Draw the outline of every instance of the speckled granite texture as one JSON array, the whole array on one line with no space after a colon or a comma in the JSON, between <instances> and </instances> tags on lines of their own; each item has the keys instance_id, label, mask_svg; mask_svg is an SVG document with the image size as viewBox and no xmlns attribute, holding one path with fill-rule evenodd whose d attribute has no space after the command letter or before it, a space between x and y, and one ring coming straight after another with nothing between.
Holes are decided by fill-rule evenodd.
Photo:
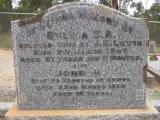
<instances>
[{"instance_id":1,"label":"speckled granite texture","mask_svg":"<svg viewBox=\"0 0 160 120\"><path fill-rule=\"evenodd\" d=\"M147 28L144 21L140 19L131 18L117 11L102 5L83 3L68 3L70 4L59 5L51 8L38 16L23 20L12 21L13 44L15 65L17 86L18 105L19 109L95 109L118 108L141 108L145 106L146 100L146 92L144 83L147 60L148 44L149 37Z\"/></svg>"}]
</instances>

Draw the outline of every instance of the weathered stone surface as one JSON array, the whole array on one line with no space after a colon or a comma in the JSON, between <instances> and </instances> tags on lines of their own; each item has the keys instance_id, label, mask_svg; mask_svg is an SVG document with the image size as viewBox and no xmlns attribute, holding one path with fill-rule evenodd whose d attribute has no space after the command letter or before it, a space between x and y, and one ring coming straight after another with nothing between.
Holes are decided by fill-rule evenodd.
<instances>
[{"instance_id":1,"label":"weathered stone surface","mask_svg":"<svg viewBox=\"0 0 160 120\"><path fill-rule=\"evenodd\" d=\"M51 8L44 13L30 19L13 21L12 24L13 42L16 72L18 100L18 107L21 109L94 109L117 108L131 108L144 107L146 97L144 79L147 61L148 31L144 21L140 19L131 18L119 12L105 6L85 3L71 3L69 4L61 5Z\"/></svg>"}]
</instances>

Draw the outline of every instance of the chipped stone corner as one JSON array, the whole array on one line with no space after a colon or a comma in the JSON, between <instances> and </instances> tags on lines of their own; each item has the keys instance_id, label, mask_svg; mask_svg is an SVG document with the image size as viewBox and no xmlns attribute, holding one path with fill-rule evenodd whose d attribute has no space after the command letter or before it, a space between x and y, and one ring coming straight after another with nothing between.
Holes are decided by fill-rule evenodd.
<instances>
[{"instance_id":1,"label":"chipped stone corner","mask_svg":"<svg viewBox=\"0 0 160 120\"><path fill-rule=\"evenodd\" d=\"M19 27L26 26L26 25L33 24L37 22L40 22L42 18L47 11L46 10L40 13L35 16L30 17L19 21L18 23Z\"/></svg>"}]
</instances>

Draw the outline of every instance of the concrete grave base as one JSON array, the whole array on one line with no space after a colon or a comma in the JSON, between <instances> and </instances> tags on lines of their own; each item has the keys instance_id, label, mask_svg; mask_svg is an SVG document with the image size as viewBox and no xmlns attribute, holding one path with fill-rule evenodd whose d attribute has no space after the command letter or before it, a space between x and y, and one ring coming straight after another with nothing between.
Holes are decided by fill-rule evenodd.
<instances>
[{"instance_id":1,"label":"concrete grave base","mask_svg":"<svg viewBox=\"0 0 160 120\"><path fill-rule=\"evenodd\" d=\"M13 106L6 114L6 120L160 120L160 115L158 111L152 106L151 105L147 105L145 108L141 109L112 109L94 110L18 110L16 106Z\"/></svg>"},{"instance_id":2,"label":"concrete grave base","mask_svg":"<svg viewBox=\"0 0 160 120\"><path fill-rule=\"evenodd\" d=\"M0 103L0 118L5 117L4 116L5 114L9 109L12 105L12 103L7 102L9 103L1 102ZM1 120L2 119L0 119L0 120Z\"/></svg>"}]
</instances>

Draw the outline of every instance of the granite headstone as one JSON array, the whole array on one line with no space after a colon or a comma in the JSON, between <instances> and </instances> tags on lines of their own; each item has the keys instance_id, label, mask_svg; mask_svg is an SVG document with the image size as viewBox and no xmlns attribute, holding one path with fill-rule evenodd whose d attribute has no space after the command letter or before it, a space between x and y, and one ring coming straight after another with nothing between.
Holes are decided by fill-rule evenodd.
<instances>
[{"instance_id":1,"label":"granite headstone","mask_svg":"<svg viewBox=\"0 0 160 120\"><path fill-rule=\"evenodd\" d=\"M146 92L144 83L146 66L147 62L148 42L149 39L148 30L143 20L129 17L122 13L102 5L98 5L85 3L69 3L71 4L59 5L51 8L43 13L31 18L23 20L12 21L13 44L15 65L17 86L18 108L21 109L94 109L117 108L138 108L145 107L146 101Z\"/></svg>"}]
</instances>

